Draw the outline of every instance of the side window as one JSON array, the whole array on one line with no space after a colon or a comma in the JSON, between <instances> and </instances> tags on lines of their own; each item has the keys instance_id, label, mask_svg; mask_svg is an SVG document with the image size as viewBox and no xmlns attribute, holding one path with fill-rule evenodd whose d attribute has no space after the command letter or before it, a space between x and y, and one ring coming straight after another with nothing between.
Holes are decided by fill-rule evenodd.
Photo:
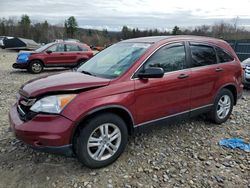
<instances>
[{"instance_id":1,"label":"side window","mask_svg":"<svg viewBox=\"0 0 250 188\"><path fill-rule=\"evenodd\" d=\"M64 44L57 44L53 46L48 49L49 50L53 52L64 52Z\"/></svg>"},{"instance_id":2,"label":"side window","mask_svg":"<svg viewBox=\"0 0 250 188\"><path fill-rule=\"evenodd\" d=\"M234 60L234 58L222 49L217 47L216 46L217 57L218 55L219 63L221 63L230 62Z\"/></svg>"},{"instance_id":3,"label":"side window","mask_svg":"<svg viewBox=\"0 0 250 188\"><path fill-rule=\"evenodd\" d=\"M69 52L79 51L79 49L77 45L74 45L66 44L66 51Z\"/></svg>"},{"instance_id":4,"label":"side window","mask_svg":"<svg viewBox=\"0 0 250 188\"><path fill-rule=\"evenodd\" d=\"M192 67L196 67L209 65L216 64L217 62L216 55L213 47L207 45L195 44L190 44L191 53L192 59Z\"/></svg>"},{"instance_id":5,"label":"side window","mask_svg":"<svg viewBox=\"0 0 250 188\"><path fill-rule=\"evenodd\" d=\"M185 48L183 44L181 43L175 43L177 44L168 45L161 48L152 55L144 65L144 68L153 67L159 67L163 68L164 72L169 72L183 69L185 65Z\"/></svg>"},{"instance_id":6,"label":"side window","mask_svg":"<svg viewBox=\"0 0 250 188\"><path fill-rule=\"evenodd\" d=\"M85 48L81 46L78 46L79 51L88 51L88 48Z\"/></svg>"}]
</instances>

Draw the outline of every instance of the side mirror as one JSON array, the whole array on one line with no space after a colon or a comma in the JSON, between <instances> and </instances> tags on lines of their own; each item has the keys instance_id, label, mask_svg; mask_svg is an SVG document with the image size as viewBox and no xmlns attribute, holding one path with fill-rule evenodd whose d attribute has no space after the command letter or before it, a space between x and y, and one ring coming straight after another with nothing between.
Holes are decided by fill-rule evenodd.
<instances>
[{"instance_id":1,"label":"side mirror","mask_svg":"<svg viewBox=\"0 0 250 188\"><path fill-rule=\"evenodd\" d=\"M142 72L138 73L138 77L142 79L145 78L162 78L164 75L164 70L162 68L158 67L149 67L151 68L147 68Z\"/></svg>"},{"instance_id":2,"label":"side mirror","mask_svg":"<svg viewBox=\"0 0 250 188\"><path fill-rule=\"evenodd\" d=\"M51 54L53 52L51 50L47 50L46 53Z\"/></svg>"}]
</instances>

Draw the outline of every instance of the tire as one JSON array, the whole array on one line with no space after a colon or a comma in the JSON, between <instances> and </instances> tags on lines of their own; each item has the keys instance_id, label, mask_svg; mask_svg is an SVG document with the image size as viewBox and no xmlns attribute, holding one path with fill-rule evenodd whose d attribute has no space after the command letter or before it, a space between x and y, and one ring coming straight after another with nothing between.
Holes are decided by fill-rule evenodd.
<instances>
[{"instance_id":1,"label":"tire","mask_svg":"<svg viewBox=\"0 0 250 188\"><path fill-rule=\"evenodd\" d=\"M82 129L79 130L80 132L76 140L76 153L78 160L86 166L90 168L99 168L104 167L112 163L121 155L125 148L128 140L128 131L125 122L118 116L114 114L110 113L104 113L94 117L86 122ZM104 133L108 131L108 136ZM103 134L100 132L103 131Z\"/></svg>"},{"instance_id":2,"label":"tire","mask_svg":"<svg viewBox=\"0 0 250 188\"><path fill-rule=\"evenodd\" d=\"M225 123L230 116L233 109L234 99L233 95L231 91L227 89L222 89L218 94L216 98L212 109L210 113L209 114L209 119L213 122L217 124Z\"/></svg>"},{"instance_id":3,"label":"tire","mask_svg":"<svg viewBox=\"0 0 250 188\"><path fill-rule=\"evenodd\" d=\"M30 62L28 69L28 71L34 74L37 74L42 72L44 67L42 63L38 60L33 60L35 61Z\"/></svg>"}]
</instances>

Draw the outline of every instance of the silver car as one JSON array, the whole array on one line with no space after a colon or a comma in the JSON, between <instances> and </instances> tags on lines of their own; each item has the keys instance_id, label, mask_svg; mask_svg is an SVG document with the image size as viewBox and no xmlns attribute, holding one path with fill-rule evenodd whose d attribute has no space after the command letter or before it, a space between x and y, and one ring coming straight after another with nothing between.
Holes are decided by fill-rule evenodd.
<instances>
[{"instance_id":1,"label":"silver car","mask_svg":"<svg viewBox=\"0 0 250 188\"><path fill-rule=\"evenodd\" d=\"M241 65L242 63L243 72L244 70L243 77L243 83L245 87L250 87L250 58L247 59L243 61L242 61Z\"/></svg>"}]
</instances>

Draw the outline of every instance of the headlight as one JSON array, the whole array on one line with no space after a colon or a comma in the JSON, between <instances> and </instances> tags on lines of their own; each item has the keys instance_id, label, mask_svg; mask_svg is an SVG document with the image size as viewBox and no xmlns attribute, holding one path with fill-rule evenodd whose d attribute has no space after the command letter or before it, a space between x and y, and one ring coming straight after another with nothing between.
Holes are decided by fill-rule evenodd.
<instances>
[{"instance_id":1,"label":"headlight","mask_svg":"<svg viewBox=\"0 0 250 188\"><path fill-rule=\"evenodd\" d=\"M60 113L64 108L76 95L74 94L71 94L67 95L57 95L45 97L41 99L36 102L35 103L30 109L31 110L35 112L55 113Z\"/></svg>"}]
</instances>

